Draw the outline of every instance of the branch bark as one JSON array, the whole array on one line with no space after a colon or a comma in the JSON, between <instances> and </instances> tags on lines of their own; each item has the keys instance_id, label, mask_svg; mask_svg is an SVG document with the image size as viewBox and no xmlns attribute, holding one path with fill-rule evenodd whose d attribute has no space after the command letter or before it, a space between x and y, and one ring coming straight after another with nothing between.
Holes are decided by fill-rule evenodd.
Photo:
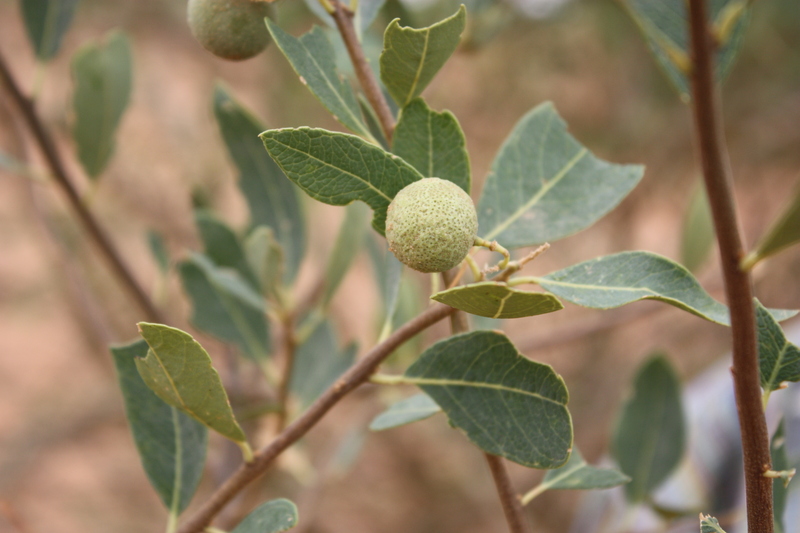
<instances>
[{"instance_id":1,"label":"branch bark","mask_svg":"<svg viewBox=\"0 0 800 533\"><path fill-rule=\"evenodd\" d=\"M712 34L709 27L706 0L689 0L692 77L693 114L706 188L714 221L721 261L727 301L730 310L733 347L733 365L732 369L743 451L748 531L763 533L773 533L772 480L763 476L771 465L768 433L761 398L755 317L752 283L749 273L739 268L744 252L734 200L729 158L723 137L717 90L714 79Z\"/></svg>"}]
</instances>

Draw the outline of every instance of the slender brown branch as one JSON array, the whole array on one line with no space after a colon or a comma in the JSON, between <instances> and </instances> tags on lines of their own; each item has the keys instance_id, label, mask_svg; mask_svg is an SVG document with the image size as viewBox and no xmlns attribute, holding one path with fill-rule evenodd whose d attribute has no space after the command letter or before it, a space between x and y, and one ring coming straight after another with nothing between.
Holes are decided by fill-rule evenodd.
<instances>
[{"instance_id":1,"label":"slender brown branch","mask_svg":"<svg viewBox=\"0 0 800 533\"><path fill-rule=\"evenodd\" d=\"M393 133L395 126L395 120L376 78L366 59L361 45L358 39L353 23L353 12L337 0L332 0L334 11L332 15L345 44L358 79L368 101L375 111L387 142L391 145Z\"/></svg>"},{"instance_id":2,"label":"slender brown branch","mask_svg":"<svg viewBox=\"0 0 800 533\"><path fill-rule=\"evenodd\" d=\"M491 454L486 453L485 456L490 469L499 494L504 513L511 533L526 533L528 530L524 517L522 506L520 500L515 492L511 483L509 475L502 458Z\"/></svg>"},{"instance_id":3,"label":"slender brown branch","mask_svg":"<svg viewBox=\"0 0 800 533\"><path fill-rule=\"evenodd\" d=\"M727 300L730 309L733 346L733 379L742 441L746 494L748 531L763 533L773 533L772 481L763 475L771 466L768 432L761 401L761 396L752 282L749 273L740 269L739 264L745 253L739 231L729 160L723 137L717 90L714 79L712 35L708 23L706 0L690 0L690 37L692 61L692 85L694 118L705 183L717 237Z\"/></svg>"},{"instance_id":4,"label":"slender brown branch","mask_svg":"<svg viewBox=\"0 0 800 533\"><path fill-rule=\"evenodd\" d=\"M200 533L230 500L251 482L264 473L281 453L304 435L339 401L350 392L368 380L381 362L403 343L421 331L455 312L453 308L440 304L436 304L399 328L383 342L373 348L317 399L313 405L291 424L268 445L256 453L253 461L243 465L201 506L199 510L178 529L178 533Z\"/></svg>"},{"instance_id":5,"label":"slender brown branch","mask_svg":"<svg viewBox=\"0 0 800 533\"><path fill-rule=\"evenodd\" d=\"M147 320L160 323L164 322L160 312L137 281L103 229L82 201L61 159L52 137L46 129L36 110L33 102L23 94L6 63L0 54L0 79L6 87L11 100L19 111L42 152L52 175L55 181L65 194L69 203L82 223L85 229L98 248L113 272L142 310Z\"/></svg>"}]
</instances>

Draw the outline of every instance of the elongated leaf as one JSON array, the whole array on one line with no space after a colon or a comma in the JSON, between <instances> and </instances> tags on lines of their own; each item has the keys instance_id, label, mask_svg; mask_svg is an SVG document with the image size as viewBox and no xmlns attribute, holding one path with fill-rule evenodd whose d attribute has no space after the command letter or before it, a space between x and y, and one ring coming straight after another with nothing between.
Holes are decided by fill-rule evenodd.
<instances>
[{"instance_id":1,"label":"elongated leaf","mask_svg":"<svg viewBox=\"0 0 800 533\"><path fill-rule=\"evenodd\" d=\"M252 284L254 288L259 288L258 283L247 261L243 247L237 235L228 225L208 211L203 209L195 211L195 221L205 248L205 254L217 267L225 267L235 270L243 279Z\"/></svg>"},{"instance_id":2,"label":"elongated leaf","mask_svg":"<svg viewBox=\"0 0 800 533\"><path fill-rule=\"evenodd\" d=\"M642 501L672 472L683 456L685 445L685 424L680 392L680 383L671 365L664 356L655 356L645 363L635 378L633 395L624 403L613 438L612 452L622 471L633 479L625 488L628 499L633 502Z\"/></svg>"},{"instance_id":3,"label":"elongated leaf","mask_svg":"<svg viewBox=\"0 0 800 533\"><path fill-rule=\"evenodd\" d=\"M258 226L248 236L244 245L245 255L252 271L258 280L263 294L272 296L274 298L280 298L280 290L284 268L284 255L282 246L276 241L272 228L265 226Z\"/></svg>"},{"instance_id":4,"label":"elongated leaf","mask_svg":"<svg viewBox=\"0 0 800 533\"><path fill-rule=\"evenodd\" d=\"M206 427L163 401L150 390L137 371L135 359L146 357L149 347L143 339L131 344L111 348L124 401L127 416L139 455L148 478L166 507L176 516L185 509L195 492L202 475L207 447L207 432Z\"/></svg>"},{"instance_id":5,"label":"elongated leaf","mask_svg":"<svg viewBox=\"0 0 800 533\"><path fill-rule=\"evenodd\" d=\"M392 151L414 167L425 177L436 177L450 181L458 185L469 194L471 189L470 163L464 135L455 116L448 111L438 113L431 110L421 98L415 98L403 109L393 135L393 147Z\"/></svg>"},{"instance_id":6,"label":"elongated leaf","mask_svg":"<svg viewBox=\"0 0 800 533\"><path fill-rule=\"evenodd\" d=\"M495 319L520 318L548 313L563 309L561 302L551 294L539 292L529 292L516 290L502 283L488 281L455 287L432 295L431 299L472 314Z\"/></svg>"},{"instance_id":7,"label":"elongated leaf","mask_svg":"<svg viewBox=\"0 0 800 533\"><path fill-rule=\"evenodd\" d=\"M367 224L368 210L363 204L352 204L346 208L346 214L330 256L325 275L325 285L321 301L322 307L327 307L356 256L363 242Z\"/></svg>"},{"instance_id":8,"label":"elongated leaf","mask_svg":"<svg viewBox=\"0 0 800 533\"><path fill-rule=\"evenodd\" d=\"M423 178L416 170L403 160L355 136L327 131L322 129L301 128L270 130L260 134L266 149L290 179L312 197L329 205L346 205L355 200L360 200L368 204L374 211L372 225L382 236L385 231L386 209L397 192L409 184Z\"/></svg>"},{"instance_id":9,"label":"elongated leaf","mask_svg":"<svg viewBox=\"0 0 800 533\"><path fill-rule=\"evenodd\" d=\"M230 154L240 173L239 185L248 204L253 226L264 225L270 227L284 251L287 263L285 271L285 281L290 282L294 279L305 252L305 222L296 189L265 151L258 135L266 129L255 117L233 98L222 84L217 84L214 95L214 110L220 130Z\"/></svg>"},{"instance_id":10,"label":"elongated leaf","mask_svg":"<svg viewBox=\"0 0 800 533\"><path fill-rule=\"evenodd\" d=\"M720 526L718 521L715 517L704 515L701 512L700 517L700 529L701 533L726 533Z\"/></svg>"},{"instance_id":11,"label":"elongated leaf","mask_svg":"<svg viewBox=\"0 0 800 533\"><path fill-rule=\"evenodd\" d=\"M225 390L207 352L188 334L178 329L163 325L140 322L138 325L140 333L149 346L146 357L135 359L136 366L146 385L160 398L169 404L181 410L222 435L236 442L246 442L246 437L235 419Z\"/></svg>"},{"instance_id":12,"label":"elongated leaf","mask_svg":"<svg viewBox=\"0 0 800 533\"><path fill-rule=\"evenodd\" d=\"M354 23L359 34L359 36L363 35L375 20L380 10L384 5L386 0L359 0L356 11Z\"/></svg>"},{"instance_id":13,"label":"elongated leaf","mask_svg":"<svg viewBox=\"0 0 800 533\"><path fill-rule=\"evenodd\" d=\"M571 418L566 406L568 395L564 382L550 366L528 360L521 355L505 335L490 331L475 331L446 339L429 348L407 371L405 375L438 403L447 414L453 425L463 430L471 441L485 451L533 468L554 468L566 463L572 444L572 429Z\"/></svg>"},{"instance_id":14,"label":"elongated leaf","mask_svg":"<svg viewBox=\"0 0 800 533\"><path fill-rule=\"evenodd\" d=\"M777 390L783 382L788 381L795 382L800 381L800 349L788 341L778 323L765 307L756 300L756 315L758 334L761 385L765 392Z\"/></svg>"},{"instance_id":15,"label":"elongated leaf","mask_svg":"<svg viewBox=\"0 0 800 533\"><path fill-rule=\"evenodd\" d=\"M782 250L796 243L800 242L800 189L798 189L792 201L786 209L758 244L753 252L751 252L745 260L745 263L748 268L752 268L757 262Z\"/></svg>"},{"instance_id":16,"label":"elongated leaf","mask_svg":"<svg viewBox=\"0 0 800 533\"><path fill-rule=\"evenodd\" d=\"M184 289L191 299L193 311L191 321L194 326L224 341L236 344L244 355L253 359L265 358L269 352L269 329L263 302L259 294L255 293L232 272L217 267L207 258L199 254L193 254L189 259L180 263L178 269Z\"/></svg>"},{"instance_id":17,"label":"elongated leaf","mask_svg":"<svg viewBox=\"0 0 800 533\"><path fill-rule=\"evenodd\" d=\"M548 490L562 489L567 490L589 490L610 488L630 482L631 478L614 469L606 468L600 468L589 465L582 456L577 448L573 448L567 463L556 469L548 471L541 483L522 497L522 504L526 505L537 496Z\"/></svg>"},{"instance_id":18,"label":"elongated leaf","mask_svg":"<svg viewBox=\"0 0 800 533\"><path fill-rule=\"evenodd\" d=\"M30 40L37 58L42 61L50 60L55 56L59 49L63 38L72 20L79 0L20 0L21 8L29 40Z\"/></svg>"},{"instance_id":19,"label":"elongated leaf","mask_svg":"<svg viewBox=\"0 0 800 533\"><path fill-rule=\"evenodd\" d=\"M644 167L637 165L618 165L605 162L595 157L567 133L566 125L550 102L538 106L523 117L501 147L486 181L478 207L479 231L486 240L496 240L506 247L520 247L551 242L579 231L591 225L615 207L637 184L643 175Z\"/></svg>"},{"instance_id":20,"label":"elongated leaf","mask_svg":"<svg viewBox=\"0 0 800 533\"><path fill-rule=\"evenodd\" d=\"M662 256L648 252L631 251L601 257L578 264L540 278L534 278L543 288L570 302L589 308L608 309L645 299L659 300L716 323L730 326L728 308L713 299L684 267ZM770 310L771 314L780 321L795 315L796 311Z\"/></svg>"},{"instance_id":21,"label":"elongated leaf","mask_svg":"<svg viewBox=\"0 0 800 533\"><path fill-rule=\"evenodd\" d=\"M243 520L231 533L282 533L294 527L298 521L298 510L294 503L286 499L277 499L262 504L249 514Z\"/></svg>"},{"instance_id":22,"label":"elongated leaf","mask_svg":"<svg viewBox=\"0 0 800 533\"><path fill-rule=\"evenodd\" d=\"M689 60L688 18L685 0L624 0L623 3L639 27L651 51L673 85L684 99L688 100L690 93L688 76ZM734 20L716 55L716 77L723 80L731 68L742 42L747 23L748 15L746 10L740 12L741 16ZM744 8L746 0L709 0L710 21L718 24L733 10Z\"/></svg>"},{"instance_id":23,"label":"elongated leaf","mask_svg":"<svg viewBox=\"0 0 800 533\"><path fill-rule=\"evenodd\" d=\"M314 330L306 341L297 348L290 386L290 390L300 399L303 406L309 405L352 365L357 351L357 346L352 344L342 349L339 348L333 328L328 321L322 321Z\"/></svg>"},{"instance_id":24,"label":"elongated leaf","mask_svg":"<svg viewBox=\"0 0 800 533\"><path fill-rule=\"evenodd\" d=\"M698 185L693 193L686 213L684 217L681 244L681 262L690 272L695 272L702 266L713 247L715 233L709 204L706 195L704 187Z\"/></svg>"},{"instance_id":25,"label":"elongated leaf","mask_svg":"<svg viewBox=\"0 0 800 533\"><path fill-rule=\"evenodd\" d=\"M72 68L76 84L73 102L76 119L73 132L80 160L89 177L96 178L102 172L109 160L114 148L115 131L128 104L132 85L132 60L130 46L127 38L122 32L111 32L102 45L89 44L78 51L73 59Z\"/></svg>"},{"instance_id":26,"label":"elongated leaf","mask_svg":"<svg viewBox=\"0 0 800 533\"><path fill-rule=\"evenodd\" d=\"M466 24L466 9L462 4L457 13L427 28L417 29L400 26L398 18L392 21L387 28L384 35L384 48L380 58L380 77L390 94L401 108L405 106L422 92L456 49Z\"/></svg>"},{"instance_id":27,"label":"elongated leaf","mask_svg":"<svg viewBox=\"0 0 800 533\"><path fill-rule=\"evenodd\" d=\"M784 514L786 510L788 491L788 482L780 478L776 478L773 483L773 509L775 533L782 533L785 531L784 524ZM771 452L772 470L777 471L786 471L789 467L789 461L786 451L785 426L785 421L782 419L779 425L771 440Z\"/></svg>"},{"instance_id":28,"label":"elongated leaf","mask_svg":"<svg viewBox=\"0 0 800 533\"><path fill-rule=\"evenodd\" d=\"M301 81L342 124L358 135L370 139L371 134L361 118L358 102L351 86L340 77L336 69L335 52L321 28L315 27L298 39L281 30L279 25L266 18L267 26L274 40L301 79Z\"/></svg>"},{"instance_id":29,"label":"elongated leaf","mask_svg":"<svg viewBox=\"0 0 800 533\"><path fill-rule=\"evenodd\" d=\"M399 401L392 405L385 411L373 419L369 427L371 431L380 431L404 425L429 418L442 410L436 402L426 394L421 393Z\"/></svg>"},{"instance_id":30,"label":"elongated leaf","mask_svg":"<svg viewBox=\"0 0 800 533\"><path fill-rule=\"evenodd\" d=\"M168 273L170 262L170 257L166 245L162 236L158 233L154 231L148 231L147 235L149 248L162 274Z\"/></svg>"}]
</instances>

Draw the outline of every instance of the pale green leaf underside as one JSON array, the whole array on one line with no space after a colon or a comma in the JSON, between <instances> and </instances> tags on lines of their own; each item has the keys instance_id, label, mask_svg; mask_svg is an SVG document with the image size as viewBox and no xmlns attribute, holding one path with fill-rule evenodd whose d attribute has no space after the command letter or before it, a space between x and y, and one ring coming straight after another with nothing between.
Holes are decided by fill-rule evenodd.
<instances>
[{"instance_id":1,"label":"pale green leaf underside","mask_svg":"<svg viewBox=\"0 0 800 533\"><path fill-rule=\"evenodd\" d=\"M624 405L613 437L612 452L622 471L633 479L624 487L629 501L638 502L646 498L675 468L683 455L685 443L685 426L681 398L680 382L668 360L662 356L655 356L645 363L635 378L633 395Z\"/></svg>"},{"instance_id":2,"label":"pale green leaf underside","mask_svg":"<svg viewBox=\"0 0 800 533\"><path fill-rule=\"evenodd\" d=\"M508 248L527 246L551 242L586 228L613 209L636 185L643 175L644 167L637 165L615 165L596 158L567 132L566 124L548 101L536 107L520 120L499 151L486 182L478 205L479 235L488 240L496 240Z\"/></svg>"},{"instance_id":3,"label":"pale green leaf underside","mask_svg":"<svg viewBox=\"0 0 800 533\"><path fill-rule=\"evenodd\" d=\"M561 303L554 295L545 293L520 291L509 287L504 283L487 281L452 288L432 295L431 299L472 314L495 319L507 319L533 316L557 311L564 308Z\"/></svg>"},{"instance_id":4,"label":"pale green leaf underside","mask_svg":"<svg viewBox=\"0 0 800 533\"><path fill-rule=\"evenodd\" d=\"M784 471L791 468L790 460L787 454L786 445L785 419L782 419L770 442L771 459L772 464L771 469L775 471ZM773 512L775 533L784 533L785 514L787 504L788 490L787 481L777 477L773 482Z\"/></svg>"},{"instance_id":5,"label":"pale green leaf underside","mask_svg":"<svg viewBox=\"0 0 800 533\"><path fill-rule=\"evenodd\" d=\"M107 165L114 148L115 131L123 113L128 104L132 85L132 60L130 46L127 38L122 32L111 32L103 45L86 45L74 55L72 69L76 84L73 103L76 118L73 130L73 136L77 146L79 158L88 175L93 178L97 177Z\"/></svg>"},{"instance_id":6,"label":"pale green leaf underside","mask_svg":"<svg viewBox=\"0 0 800 533\"><path fill-rule=\"evenodd\" d=\"M697 272L705 262L715 243L715 233L710 208L704 188L701 183L697 185L693 193L687 211L684 216L681 243L681 263L691 272Z\"/></svg>"},{"instance_id":7,"label":"pale green leaf underside","mask_svg":"<svg viewBox=\"0 0 800 533\"><path fill-rule=\"evenodd\" d=\"M418 394L399 401L392 405L385 411L373 419L369 427L371 431L380 431L401 426L429 418L443 409L431 398L426 394Z\"/></svg>"},{"instance_id":8,"label":"pale green leaf underside","mask_svg":"<svg viewBox=\"0 0 800 533\"><path fill-rule=\"evenodd\" d=\"M452 16L426 28L416 29L400 26L399 19L393 20L386 29L384 36L384 48L380 58L380 77L389 93L401 108L405 106L422 92L456 49L466 24L466 8L462 4L458 11Z\"/></svg>"},{"instance_id":9,"label":"pale green leaf underside","mask_svg":"<svg viewBox=\"0 0 800 533\"><path fill-rule=\"evenodd\" d=\"M777 321L757 300L756 309L761 385L765 392L777 390L783 381L795 382L800 381L800 349L788 341Z\"/></svg>"},{"instance_id":10,"label":"pale green leaf underside","mask_svg":"<svg viewBox=\"0 0 800 533\"><path fill-rule=\"evenodd\" d=\"M726 533L720 526L718 521L715 517L709 516L705 516L701 514L700 517L700 529L701 533Z\"/></svg>"},{"instance_id":11,"label":"pale green leaf underside","mask_svg":"<svg viewBox=\"0 0 800 533\"><path fill-rule=\"evenodd\" d=\"M332 132L321 129L300 128L265 131L260 136L267 151L289 178L313 198L331 205L346 205L356 200L363 201L374 210L372 225L382 236L385 231L386 209L396 193L409 184L423 178L416 170L400 158L353 135Z\"/></svg>"},{"instance_id":12,"label":"pale green leaf underside","mask_svg":"<svg viewBox=\"0 0 800 533\"><path fill-rule=\"evenodd\" d=\"M206 427L163 401L148 388L137 371L135 359L145 357L149 347L143 339L128 345L111 347L111 350L124 400L126 413L137 449L145 471L151 483L166 507L177 516L188 504L195 492L203 472L207 445L207 432Z\"/></svg>"},{"instance_id":13,"label":"pale green leaf underside","mask_svg":"<svg viewBox=\"0 0 800 533\"><path fill-rule=\"evenodd\" d=\"M470 163L464 134L455 116L448 111L438 113L430 109L422 98L416 98L403 108L393 135L392 151L414 167L425 177L437 177L455 183L469 194L471 189Z\"/></svg>"},{"instance_id":14,"label":"pale green leaf underside","mask_svg":"<svg viewBox=\"0 0 800 533\"><path fill-rule=\"evenodd\" d=\"M727 307L713 299L700 285L686 268L662 256L648 252L631 251L601 257L578 264L540 278L534 278L543 288L564 299L581 306L599 309L608 309L645 299L659 300L718 324L730 325ZM794 316L796 311L772 310L772 315L781 320Z\"/></svg>"},{"instance_id":15,"label":"pale green leaf underside","mask_svg":"<svg viewBox=\"0 0 800 533\"><path fill-rule=\"evenodd\" d=\"M291 393L298 397L303 406L309 406L353 364L357 350L356 345L352 344L344 348L339 348L334 329L329 321L325 320L320 323L312 332L306 341L297 347L290 385Z\"/></svg>"},{"instance_id":16,"label":"pale green leaf underside","mask_svg":"<svg viewBox=\"0 0 800 533\"><path fill-rule=\"evenodd\" d=\"M20 4L28 36L38 59L44 61L50 60L58 52L63 38L72 20L78 0L22 0Z\"/></svg>"},{"instance_id":17,"label":"pale green leaf underside","mask_svg":"<svg viewBox=\"0 0 800 533\"><path fill-rule=\"evenodd\" d=\"M349 205L346 209L345 218L341 226L329 258L324 279L324 287L320 305L326 308L355 259L364 240L364 235L366 231L369 209L362 204L356 203Z\"/></svg>"},{"instance_id":18,"label":"pale green leaf underside","mask_svg":"<svg viewBox=\"0 0 800 533\"><path fill-rule=\"evenodd\" d=\"M609 488L621 485L630 481L629 477L615 469L594 467L587 463L578 450L574 448L567 463L558 469L548 471L537 491L561 489L588 490Z\"/></svg>"},{"instance_id":19,"label":"pale green leaf underside","mask_svg":"<svg viewBox=\"0 0 800 533\"><path fill-rule=\"evenodd\" d=\"M285 32L275 23L267 17L266 24L276 44L281 50L305 85L334 116L341 123L355 133L366 138L371 138L371 134L362 120L357 99L351 86L340 77L336 69L335 52L321 28L315 27L298 39Z\"/></svg>"},{"instance_id":20,"label":"pale green leaf underside","mask_svg":"<svg viewBox=\"0 0 800 533\"><path fill-rule=\"evenodd\" d=\"M183 411L222 435L236 442L246 442L246 437L235 419L225 390L207 352L188 334L180 330L163 325L142 322L138 324L141 335L150 347L145 358L135 359L137 369L148 387L167 403Z\"/></svg>"},{"instance_id":21,"label":"pale green leaf underside","mask_svg":"<svg viewBox=\"0 0 800 533\"><path fill-rule=\"evenodd\" d=\"M296 526L298 519L298 510L294 503L286 499L276 499L262 504L244 518L236 528L230 533L282 533Z\"/></svg>"},{"instance_id":22,"label":"pale green leaf underside","mask_svg":"<svg viewBox=\"0 0 800 533\"><path fill-rule=\"evenodd\" d=\"M782 214L759 243L754 251L749 255L748 259L751 263L751 265L792 245L800 242L800 189L798 189L791 203Z\"/></svg>"},{"instance_id":23,"label":"pale green leaf underside","mask_svg":"<svg viewBox=\"0 0 800 533\"><path fill-rule=\"evenodd\" d=\"M505 335L490 331L476 331L448 338L432 346L407 370L405 375L441 406L453 425L463 430L471 441L485 451L532 468L554 468L566 463L572 444L572 427L571 418L566 406L568 395L564 381L549 366L523 358Z\"/></svg>"}]
</instances>

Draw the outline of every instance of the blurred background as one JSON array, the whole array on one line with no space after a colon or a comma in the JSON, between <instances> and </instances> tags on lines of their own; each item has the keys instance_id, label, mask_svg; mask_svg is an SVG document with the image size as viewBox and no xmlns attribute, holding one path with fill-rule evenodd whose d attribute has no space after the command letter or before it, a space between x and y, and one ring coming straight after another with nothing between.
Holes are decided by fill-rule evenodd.
<instances>
[{"instance_id":1,"label":"blurred background","mask_svg":"<svg viewBox=\"0 0 800 533\"><path fill-rule=\"evenodd\" d=\"M187 26L184 0L82 0L61 50L45 71L37 103L93 212L108 229L139 277L167 310L174 325L196 333L227 380L249 379L250 368L237 364L224 345L191 329L188 304L174 273L162 281L147 246L147 231L161 233L174 260L199 246L192 216L193 198L238 228L247 223L247 210L211 111L213 85L219 79L270 128L308 125L336 130L342 129L304 87L275 46L248 62L230 63L211 56L194 41ZM145 477L129 432L107 345L135 338L138 315L53 186L0 168L0 531L24 533L161 531L167 514ZM524 112L551 99L579 142L609 162L646 164L643 182L617 209L590 229L560 241L526 269L539 275L600 255L635 249L650 250L681 262L686 218L698 181L691 115L649 54L637 28L620 4L612 0L471 0L464 43L423 94L433 109L453 111L465 132L472 165L475 200L497 149ZM222 518L229 521L266 497L289 497L300 506L301 532L500 532L506 527L486 463L478 452L439 415L409 426L374 434L364 431L372 417L412 390L380 390L367 386L344 401ZM615 414L640 363L656 350L666 352L687 383L699 376L721 376L719 395L689 406L697 412L712 404L731 416L726 355L730 349L727 329L653 301L608 311L591 311L568 304L561 313L499 324L525 355L552 365L568 384L577 445L590 463L606 457ZM795 0L756 1L740 55L723 88L724 116L745 239L751 245L776 217L800 181L800 4ZM120 124L115 153L101 181L92 183L82 175L70 140L72 83L69 58L85 42L100 39L112 28L123 28L133 42L134 82L131 104ZM380 295L366 247L331 304L340 343L358 342L362 354L374 343L380 329ZM756 294L769 307L800 309L800 249L794 247L756 268ZM299 276L299 292L307 291L322 273L344 211L306 199L309 251ZM547 492L525 509L536 532L568 532L576 515L596 525L601 520L578 492ZM26 37L18 1L0 0L0 51L28 92L37 78L35 58ZM389 0L364 41L369 55L380 52L382 28L397 15L404 25L426 26L456 11L457 2ZM4 94L0 100L0 150L44 170L40 155ZM236 463L238 451L212 436L208 467L193 504L203 501ZM430 278L406 273L398 315L407 319L426 305ZM296 36L318 21L301 0L279 0L278 23ZM677 505L689 513L687 530L696 531L696 512L713 512L710 489L718 480L699 480ZM714 250L694 268L702 284L718 299L724 298ZM448 330L440 323L394 358L397 370ZM525 493L544 473L511 465L515 487ZM595 531L577 522L572 531ZM665 530L656 519L647 530Z\"/></svg>"}]
</instances>

